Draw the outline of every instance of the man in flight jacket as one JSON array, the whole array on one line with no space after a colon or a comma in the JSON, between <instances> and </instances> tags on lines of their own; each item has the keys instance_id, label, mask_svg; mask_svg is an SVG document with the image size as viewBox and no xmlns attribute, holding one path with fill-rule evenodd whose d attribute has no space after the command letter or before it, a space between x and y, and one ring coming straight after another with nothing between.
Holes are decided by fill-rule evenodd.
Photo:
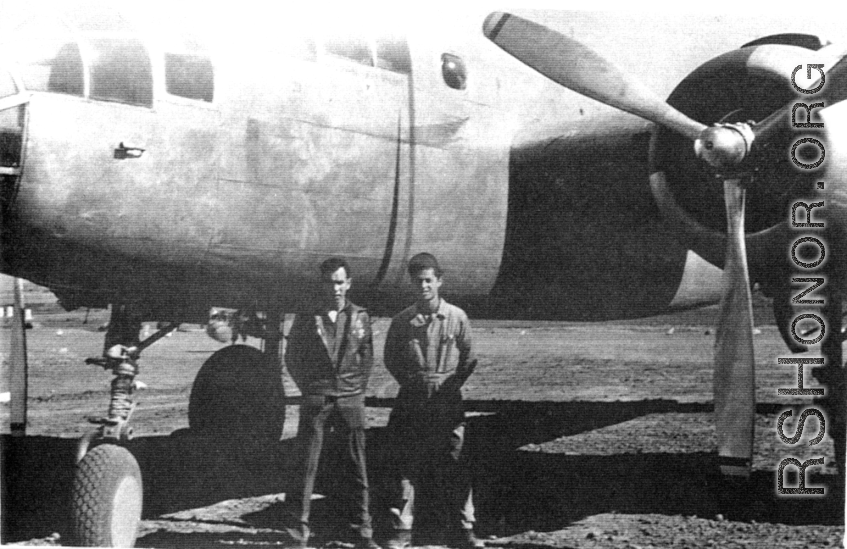
<instances>
[{"instance_id":1,"label":"man in flight jacket","mask_svg":"<svg viewBox=\"0 0 847 549\"><path fill-rule=\"evenodd\" d=\"M373 361L373 345L370 319L366 310L350 302L345 296L352 283L350 267L343 258L330 258L321 264L323 302L310 314L297 315L290 331L285 358L287 368L302 394L298 440L303 456L298 486L287 499L286 508L293 519L287 528L296 546L305 547L310 534L310 502L317 474L327 420L334 415L339 416L341 435L346 437L346 460L352 473L347 480L350 486L343 492L350 495L352 506L350 520L357 548L380 549L373 541L372 520L369 508L369 489L365 453L365 393Z\"/></svg>"}]
</instances>

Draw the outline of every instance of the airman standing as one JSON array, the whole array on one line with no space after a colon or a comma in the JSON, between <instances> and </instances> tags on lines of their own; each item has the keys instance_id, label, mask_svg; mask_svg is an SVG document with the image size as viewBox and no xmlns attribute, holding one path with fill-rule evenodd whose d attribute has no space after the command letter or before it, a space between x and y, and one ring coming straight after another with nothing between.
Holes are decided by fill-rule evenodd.
<instances>
[{"instance_id":1,"label":"airman standing","mask_svg":"<svg viewBox=\"0 0 847 549\"><path fill-rule=\"evenodd\" d=\"M346 260L339 258L330 258L322 263L320 269L325 301L310 314L296 316L289 335L285 358L287 368L303 394L297 439L303 454L299 483L286 502L289 533L295 546L306 547L311 532L309 521L312 496L324 439L325 427L329 418L338 415L341 432L347 442L345 459L353 473L348 480L352 506L350 523L354 533L356 548L380 549L373 540L372 519L369 508L370 497L365 454L365 392L373 363L373 345L370 319L366 310L349 301L346 295L352 284L352 274Z\"/></svg>"},{"instance_id":2,"label":"airman standing","mask_svg":"<svg viewBox=\"0 0 847 549\"><path fill-rule=\"evenodd\" d=\"M401 386L388 425L399 489L398 500L391 505L393 534L388 543L390 549L400 549L411 544L417 500L424 478L431 482L442 503L440 510L450 537L446 542L451 546L472 549L483 547L483 543L475 537L473 527L475 522L470 471L464 446L466 425L461 390L462 385L472 373L477 362L472 356L470 323L464 311L441 298L442 272L435 257L427 253L420 253L410 260L408 272L419 296L417 302L393 318L386 340L384 358L386 367Z\"/></svg>"}]
</instances>

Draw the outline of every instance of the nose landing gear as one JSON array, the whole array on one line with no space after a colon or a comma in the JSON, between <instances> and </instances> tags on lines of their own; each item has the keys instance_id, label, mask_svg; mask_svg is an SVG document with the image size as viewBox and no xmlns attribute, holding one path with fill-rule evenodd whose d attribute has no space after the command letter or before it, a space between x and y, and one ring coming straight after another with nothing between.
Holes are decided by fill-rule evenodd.
<instances>
[{"instance_id":1,"label":"nose landing gear","mask_svg":"<svg viewBox=\"0 0 847 549\"><path fill-rule=\"evenodd\" d=\"M110 403L105 417L93 419L99 426L85 434L78 443L71 502L72 525L76 544L85 546L130 547L134 545L143 505L143 487L140 469L132 453L121 445L132 439L133 431L129 423L136 406L133 393L143 385L135 379L139 371L138 362L141 351L176 329L178 324L169 324L142 342L137 342L141 322L129 314L127 308L115 306L106 339L108 348L102 357L86 359L86 363L97 365L111 371L115 376L111 384Z\"/></svg>"},{"instance_id":2,"label":"nose landing gear","mask_svg":"<svg viewBox=\"0 0 847 549\"><path fill-rule=\"evenodd\" d=\"M116 444L104 443L90 450L76 466L72 492L72 518L76 544L84 546L115 547L132 547L135 542L138 525L141 517L143 494L141 472L135 459L127 449Z\"/></svg>"}]
</instances>

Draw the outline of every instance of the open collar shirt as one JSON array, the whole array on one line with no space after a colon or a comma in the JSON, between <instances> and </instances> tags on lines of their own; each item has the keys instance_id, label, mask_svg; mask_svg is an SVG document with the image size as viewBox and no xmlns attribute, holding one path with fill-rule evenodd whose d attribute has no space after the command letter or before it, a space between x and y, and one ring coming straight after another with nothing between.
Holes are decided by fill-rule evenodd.
<instances>
[{"instance_id":1,"label":"open collar shirt","mask_svg":"<svg viewBox=\"0 0 847 549\"><path fill-rule=\"evenodd\" d=\"M437 310L431 314L427 311L421 311L416 304L409 307L393 318L386 340L384 359L386 367L401 386L411 386L423 375L441 375L445 377L452 375L471 358L471 329L469 319L463 310L441 299Z\"/></svg>"}]
</instances>

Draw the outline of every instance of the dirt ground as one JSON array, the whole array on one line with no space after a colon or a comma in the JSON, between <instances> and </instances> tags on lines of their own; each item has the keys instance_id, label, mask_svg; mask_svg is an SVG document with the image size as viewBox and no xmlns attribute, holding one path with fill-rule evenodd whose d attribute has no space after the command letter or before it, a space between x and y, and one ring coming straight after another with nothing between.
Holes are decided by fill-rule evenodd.
<instances>
[{"instance_id":1,"label":"dirt ground","mask_svg":"<svg viewBox=\"0 0 847 549\"><path fill-rule=\"evenodd\" d=\"M764 307L757 307L757 432L753 474L748 481L727 481L718 474L712 411L712 357L714 309L638 321L593 324L475 321L474 343L481 363L465 387L471 448L475 460L478 531L493 548L804 548L841 547L844 533L844 495L836 480L831 438L809 447L810 434L793 447L780 442L775 426L781 412L793 406L795 419L811 401L777 396L777 388L796 384L796 368L777 365L777 357L788 355ZM144 512L137 543L139 547L261 547L281 545L280 506L291 480L292 438L298 422L298 391L286 374L284 379L288 405L283 440L269 444L203 439L188 429L188 405L193 377L206 359L223 345L209 338L198 326L187 326L144 351L141 378L147 385L133 420L137 437L128 446L141 465L145 491ZM20 440L3 435L3 498L4 542L47 545L69 542L67 507L75 440L90 428L85 417L105 413L111 375L82 361L101 352L103 335L96 329L107 317L99 311L67 313L48 308L36 312L35 327L28 332L30 372L28 437ZM388 319L375 322L377 359L368 398L368 450L379 536L385 529L385 426L397 387L384 369L381 355ZM776 467L785 456L805 459L826 456L826 466L811 469L810 485L828 487L824 497L792 498L775 496ZM332 544L343 524L336 506L332 459L324 462L313 513L318 545ZM0 405L0 433L8 433L8 404ZM437 539L420 536L415 545L437 545Z\"/></svg>"}]
</instances>

